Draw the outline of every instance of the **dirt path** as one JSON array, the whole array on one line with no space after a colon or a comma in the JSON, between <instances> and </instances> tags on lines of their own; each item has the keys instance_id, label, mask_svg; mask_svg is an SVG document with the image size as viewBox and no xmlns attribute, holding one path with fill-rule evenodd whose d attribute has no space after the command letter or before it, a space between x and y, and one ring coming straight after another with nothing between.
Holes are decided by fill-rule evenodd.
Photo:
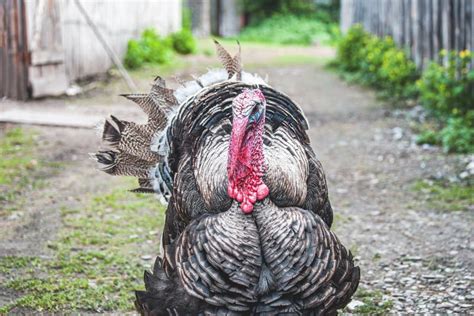
<instances>
[{"instance_id":1,"label":"dirt path","mask_svg":"<svg viewBox=\"0 0 474 316\"><path fill-rule=\"evenodd\" d=\"M329 183L330 196L336 216L335 229L342 242L354 252L362 271L362 285L355 306L374 295L374 310L413 312L428 312L441 311L466 312L472 309L474 295L473 290L474 242L472 238L473 212L456 212L431 210L411 188L414 182L440 173L448 174L453 172L460 159L455 156L446 156L437 150L425 150L413 145L408 120L394 116L376 100L372 92L349 86L327 71L317 61L306 64L281 59L270 66L261 66L271 53L271 49L263 53L243 57L252 59L251 70L269 76L271 84L289 95L303 107L310 122L310 135L313 146L325 168ZM41 151L44 158L65 163L62 173L48 180L48 186L28 196L27 206L21 215L0 219L0 253L12 255L49 255L45 244L54 238L61 225L60 209L65 205L86 203L91 193L97 194L119 184L111 178L94 171L93 163L86 159L86 154L95 150L98 144L95 131L57 128L35 128L39 133L43 146ZM119 113L122 118L139 115L135 107L123 101L115 106L103 105L104 94L95 99L74 101L67 106L84 113L103 114L110 112ZM284 51L292 56L312 56L313 50L296 49ZM62 105L63 101L43 101L38 104L51 108ZM0 295L0 302L9 300L13 294L6 291ZM89 102L92 106L84 108L79 106Z\"/></svg>"}]
</instances>

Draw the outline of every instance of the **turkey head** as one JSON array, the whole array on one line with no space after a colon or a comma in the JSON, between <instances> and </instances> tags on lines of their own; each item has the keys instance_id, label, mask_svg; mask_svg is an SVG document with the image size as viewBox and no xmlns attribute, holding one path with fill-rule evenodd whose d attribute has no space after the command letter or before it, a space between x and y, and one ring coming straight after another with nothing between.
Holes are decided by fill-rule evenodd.
<instances>
[{"instance_id":1,"label":"turkey head","mask_svg":"<svg viewBox=\"0 0 474 316\"><path fill-rule=\"evenodd\" d=\"M262 200L270 194L268 188L262 179L265 171L265 162L263 150L263 138L265 119L266 100L260 89L245 89L232 102L233 119L231 137L229 144L227 172L228 176L228 195L233 199L240 203L240 207L243 212L247 214L251 213L257 200Z\"/></svg>"}]
</instances>

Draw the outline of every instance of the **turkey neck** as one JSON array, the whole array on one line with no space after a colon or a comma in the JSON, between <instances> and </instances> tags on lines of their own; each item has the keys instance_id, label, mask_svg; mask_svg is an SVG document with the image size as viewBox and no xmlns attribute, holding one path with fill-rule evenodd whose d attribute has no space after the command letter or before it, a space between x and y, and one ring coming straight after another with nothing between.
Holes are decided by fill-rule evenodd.
<instances>
[{"instance_id":1,"label":"turkey neck","mask_svg":"<svg viewBox=\"0 0 474 316\"><path fill-rule=\"evenodd\" d=\"M262 178L265 171L264 162L263 139L264 125L265 119L263 114L259 121L255 122L249 123L248 118L234 118L229 148L228 171L229 184L228 189L228 193L230 197L241 203L240 207L245 214L251 213L257 200L263 200L268 194L268 188L263 182Z\"/></svg>"}]
</instances>

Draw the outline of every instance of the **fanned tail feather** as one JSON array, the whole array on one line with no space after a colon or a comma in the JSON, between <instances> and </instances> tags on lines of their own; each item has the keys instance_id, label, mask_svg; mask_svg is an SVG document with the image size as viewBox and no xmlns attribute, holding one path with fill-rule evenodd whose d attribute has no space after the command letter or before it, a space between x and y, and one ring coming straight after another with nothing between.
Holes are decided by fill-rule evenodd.
<instances>
[{"instance_id":1,"label":"fanned tail feather","mask_svg":"<svg viewBox=\"0 0 474 316\"><path fill-rule=\"evenodd\" d=\"M159 163L162 158L159 154L151 150L151 146L156 133L158 133L165 128L169 120L169 117L179 103L174 96L174 90L166 88L165 82L159 75L155 80L149 94L128 94L123 96L137 104L145 113L148 117L147 124L139 124L132 122L121 120L112 115L105 121L102 134L103 148L96 153L94 158L99 164L100 169L105 172L112 175L134 176L138 178L139 188L132 190L133 192L150 193L154 192L151 180L152 169Z\"/></svg>"}]
</instances>

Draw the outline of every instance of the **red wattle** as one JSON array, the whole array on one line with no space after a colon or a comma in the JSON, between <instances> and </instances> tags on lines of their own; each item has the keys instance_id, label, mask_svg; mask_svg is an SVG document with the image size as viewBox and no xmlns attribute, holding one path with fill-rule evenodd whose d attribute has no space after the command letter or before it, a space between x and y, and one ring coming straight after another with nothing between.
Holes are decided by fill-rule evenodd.
<instances>
[{"instance_id":1,"label":"red wattle","mask_svg":"<svg viewBox=\"0 0 474 316\"><path fill-rule=\"evenodd\" d=\"M253 204L247 202L243 202L245 203L242 203L240 207L241 207L242 211L246 214L248 214L252 212L254 207Z\"/></svg>"},{"instance_id":2,"label":"red wattle","mask_svg":"<svg viewBox=\"0 0 474 316\"><path fill-rule=\"evenodd\" d=\"M236 200L240 203L242 202L244 198L242 193L240 192L239 192L236 197Z\"/></svg>"},{"instance_id":3,"label":"red wattle","mask_svg":"<svg viewBox=\"0 0 474 316\"><path fill-rule=\"evenodd\" d=\"M257 197L254 193L250 193L252 194L249 194L248 199L250 203L254 204L256 202L257 198Z\"/></svg>"},{"instance_id":4,"label":"red wattle","mask_svg":"<svg viewBox=\"0 0 474 316\"><path fill-rule=\"evenodd\" d=\"M263 183L262 183L258 186L257 191L257 199L260 200L261 200L268 196L269 192L269 190L267 186Z\"/></svg>"}]
</instances>

